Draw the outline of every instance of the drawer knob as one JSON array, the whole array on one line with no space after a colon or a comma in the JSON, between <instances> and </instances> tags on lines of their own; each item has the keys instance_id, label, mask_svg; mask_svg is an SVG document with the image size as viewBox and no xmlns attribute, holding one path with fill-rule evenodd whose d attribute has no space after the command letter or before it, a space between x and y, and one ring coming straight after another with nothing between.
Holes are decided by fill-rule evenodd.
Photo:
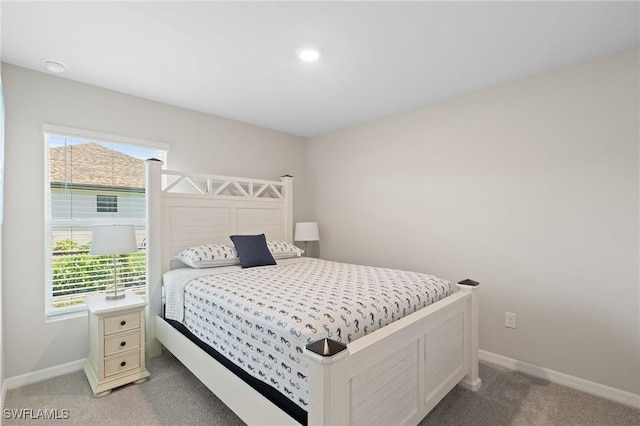
<instances>
[{"instance_id":1,"label":"drawer knob","mask_svg":"<svg viewBox=\"0 0 640 426\"><path fill-rule=\"evenodd\" d=\"M123 363L122 361L120 365L122 366L120 367L124 367L126 364L126 363L124 360Z\"/></svg>"},{"instance_id":2,"label":"drawer knob","mask_svg":"<svg viewBox=\"0 0 640 426\"><path fill-rule=\"evenodd\" d=\"M124 321L123 319L120 323L121 326L124 326L126 323L125 319Z\"/></svg>"},{"instance_id":3,"label":"drawer knob","mask_svg":"<svg viewBox=\"0 0 640 426\"><path fill-rule=\"evenodd\" d=\"M124 342L123 340L120 344L121 347L124 347L126 344L125 340Z\"/></svg>"}]
</instances>

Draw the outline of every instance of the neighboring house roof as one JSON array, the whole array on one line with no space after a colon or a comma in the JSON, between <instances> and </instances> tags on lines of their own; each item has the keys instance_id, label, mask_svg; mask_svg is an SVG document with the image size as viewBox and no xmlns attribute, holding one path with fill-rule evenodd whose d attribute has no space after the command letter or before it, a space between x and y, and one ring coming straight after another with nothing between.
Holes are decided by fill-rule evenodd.
<instances>
[{"instance_id":1,"label":"neighboring house roof","mask_svg":"<svg viewBox=\"0 0 640 426\"><path fill-rule=\"evenodd\" d=\"M87 143L50 149L50 181L52 186L58 186L66 183L72 183L75 188L106 188L138 190L145 188L145 168L144 161L94 143ZM65 166L65 148L66 150L66 169Z\"/></svg>"}]
</instances>

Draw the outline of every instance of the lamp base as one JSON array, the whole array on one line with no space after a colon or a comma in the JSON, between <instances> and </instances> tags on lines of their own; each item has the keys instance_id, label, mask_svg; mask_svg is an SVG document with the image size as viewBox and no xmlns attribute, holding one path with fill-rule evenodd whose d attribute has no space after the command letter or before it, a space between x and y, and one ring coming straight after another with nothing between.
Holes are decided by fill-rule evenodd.
<instances>
[{"instance_id":1,"label":"lamp base","mask_svg":"<svg viewBox=\"0 0 640 426\"><path fill-rule=\"evenodd\" d=\"M119 293L121 294L108 294L104 297L108 300L114 300L121 299L125 297L125 294L123 293Z\"/></svg>"}]
</instances>

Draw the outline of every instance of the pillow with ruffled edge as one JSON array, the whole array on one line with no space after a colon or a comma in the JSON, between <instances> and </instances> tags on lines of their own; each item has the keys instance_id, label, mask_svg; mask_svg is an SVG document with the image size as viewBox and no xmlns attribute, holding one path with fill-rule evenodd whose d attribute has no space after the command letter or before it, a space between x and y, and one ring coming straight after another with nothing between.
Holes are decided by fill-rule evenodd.
<instances>
[{"instance_id":1,"label":"pillow with ruffled edge","mask_svg":"<svg viewBox=\"0 0 640 426\"><path fill-rule=\"evenodd\" d=\"M241 264L237 251L233 246L226 244L206 244L198 246L188 247L174 257L188 266L195 268L208 268L235 265Z\"/></svg>"},{"instance_id":2,"label":"pillow with ruffled edge","mask_svg":"<svg viewBox=\"0 0 640 426\"><path fill-rule=\"evenodd\" d=\"M240 258L241 268L247 268L259 266L276 265L276 262L268 248L264 234L258 235L234 235L230 237Z\"/></svg>"},{"instance_id":3,"label":"pillow with ruffled edge","mask_svg":"<svg viewBox=\"0 0 640 426\"><path fill-rule=\"evenodd\" d=\"M292 244L285 241L281 241L273 240L275 241L268 240L267 245L274 259L283 259L287 258L300 257L305 251Z\"/></svg>"}]
</instances>

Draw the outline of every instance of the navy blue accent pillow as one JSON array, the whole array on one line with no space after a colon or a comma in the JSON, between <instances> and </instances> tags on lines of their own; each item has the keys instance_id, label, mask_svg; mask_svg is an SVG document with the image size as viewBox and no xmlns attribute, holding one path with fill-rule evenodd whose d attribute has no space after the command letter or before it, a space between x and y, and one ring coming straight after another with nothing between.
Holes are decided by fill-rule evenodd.
<instances>
[{"instance_id":1,"label":"navy blue accent pillow","mask_svg":"<svg viewBox=\"0 0 640 426\"><path fill-rule=\"evenodd\" d=\"M238 254L242 268L247 268L259 266L276 265L276 262L266 244L266 239L264 234L258 235L236 235L230 236Z\"/></svg>"}]
</instances>

